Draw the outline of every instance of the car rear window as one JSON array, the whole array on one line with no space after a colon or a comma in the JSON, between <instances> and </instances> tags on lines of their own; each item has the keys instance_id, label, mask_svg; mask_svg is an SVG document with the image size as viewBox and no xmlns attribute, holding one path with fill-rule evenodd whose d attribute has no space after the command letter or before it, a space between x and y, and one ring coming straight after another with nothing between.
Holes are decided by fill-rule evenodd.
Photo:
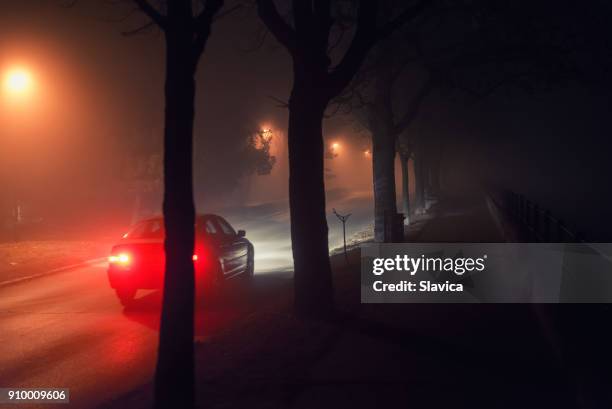
<instances>
[{"instance_id":1,"label":"car rear window","mask_svg":"<svg viewBox=\"0 0 612 409\"><path fill-rule=\"evenodd\" d=\"M213 221L211 219L207 219L206 218L204 228L205 226L205 232L210 235L216 235L218 231L217 232L217 228Z\"/></svg>"},{"instance_id":2,"label":"car rear window","mask_svg":"<svg viewBox=\"0 0 612 409\"><path fill-rule=\"evenodd\" d=\"M235 236L236 234L235 230L231 227L228 222L221 218L217 218L216 220L221 229L226 236Z\"/></svg>"},{"instance_id":3,"label":"car rear window","mask_svg":"<svg viewBox=\"0 0 612 409\"><path fill-rule=\"evenodd\" d=\"M164 228L162 220L150 220L138 224L128 233L127 238L136 239L155 239L164 238Z\"/></svg>"}]
</instances>

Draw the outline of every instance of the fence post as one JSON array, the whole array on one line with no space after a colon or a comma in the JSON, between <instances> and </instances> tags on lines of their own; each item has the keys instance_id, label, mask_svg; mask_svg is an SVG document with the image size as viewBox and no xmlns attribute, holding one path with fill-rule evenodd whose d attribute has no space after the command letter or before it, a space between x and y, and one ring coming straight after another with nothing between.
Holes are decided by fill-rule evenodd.
<instances>
[{"instance_id":1,"label":"fence post","mask_svg":"<svg viewBox=\"0 0 612 409\"><path fill-rule=\"evenodd\" d=\"M531 219L530 214L532 206L531 201L527 199L525 202L525 223L528 229L531 227Z\"/></svg>"},{"instance_id":2,"label":"fence post","mask_svg":"<svg viewBox=\"0 0 612 409\"><path fill-rule=\"evenodd\" d=\"M558 221L557 219L557 234L558 234L557 238L557 242L562 243L566 242L565 241L565 226L563 220L559 219Z\"/></svg>"},{"instance_id":3,"label":"fence post","mask_svg":"<svg viewBox=\"0 0 612 409\"><path fill-rule=\"evenodd\" d=\"M586 241L584 234L579 231L569 230L562 219L553 218L550 209L541 209L539 204L532 202L523 195L510 191L510 208L514 214L516 220L524 227L528 228L527 236L531 240L538 242L555 242L562 243L575 242L580 243Z\"/></svg>"},{"instance_id":4,"label":"fence post","mask_svg":"<svg viewBox=\"0 0 612 409\"><path fill-rule=\"evenodd\" d=\"M541 241L540 239L541 235L540 236L539 219L539 214L540 212L538 204L535 204L533 208L534 209L533 213L533 223L534 237L536 242Z\"/></svg>"},{"instance_id":5,"label":"fence post","mask_svg":"<svg viewBox=\"0 0 612 409\"><path fill-rule=\"evenodd\" d=\"M551 215L550 210L546 209L544 213L544 234L543 234L545 242L551 242L551 227L550 229Z\"/></svg>"}]
</instances>

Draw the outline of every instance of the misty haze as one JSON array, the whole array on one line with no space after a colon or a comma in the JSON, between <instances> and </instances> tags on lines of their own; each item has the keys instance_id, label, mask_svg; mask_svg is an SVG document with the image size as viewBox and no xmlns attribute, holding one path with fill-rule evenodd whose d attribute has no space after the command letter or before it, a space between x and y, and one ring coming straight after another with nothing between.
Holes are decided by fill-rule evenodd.
<instances>
[{"instance_id":1,"label":"misty haze","mask_svg":"<svg viewBox=\"0 0 612 409\"><path fill-rule=\"evenodd\" d=\"M612 291L609 243L612 239L611 142L612 7L600 0L582 2L477 0L354 1L86 0L5 0L0 5L0 406L28 388L69 390L68 407L337 408L349 407L606 408L612 403L607 297ZM370 277L364 249L410 249L421 244L552 243L565 250L555 302L457 303L458 297L437 302L394 303L385 294L371 304L362 297ZM478 278L435 275L433 288L475 288ZM45 406L25 393L16 408ZM592 256L601 277L579 263ZM581 299L566 296L585 289L596 289ZM573 266L567 254L589 255Z\"/></svg>"}]
</instances>

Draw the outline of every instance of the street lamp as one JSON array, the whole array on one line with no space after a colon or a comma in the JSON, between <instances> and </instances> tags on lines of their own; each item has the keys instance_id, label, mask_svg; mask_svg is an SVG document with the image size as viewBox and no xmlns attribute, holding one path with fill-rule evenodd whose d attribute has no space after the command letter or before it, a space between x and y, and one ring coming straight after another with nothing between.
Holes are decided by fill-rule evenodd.
<instances>
[{"instance_id":1,"label":"street lamp","mask_svg":"<svg viewBox=\"0 0 612 409\"><path fill-rule=\"evenodd\" d=\"M20 97L27 96L32 90L34 83L33 77L30 71L22 67L16 67L5 72L3 85L5 91L9 96L16 97Z\"/></svg>"},{"instance_id":2,"label":"street lamp","mask_svg":"<svg viewBox=\"0 0 612 409\"><path fill-rule=\"evenodd\" d=\"M17 111L29 112L29 110L23 110L26 98L28 101L34 87L34 82L32 74L29 70L23 67L14 67L5 71L2 84L3 92L5 99L5 107L10 109L15 107ZM11 197L11 210L13 222L12 223L14 240L19 241L18 225L22 220L22 210L18 196L18 180L12 176L8 182L9 186L4 187L5 194ZM9 155L8 157L3 157L2 161L6 163L11 162L6 168L11 170L13 175L17 174L18 163ZM15 146L9 147L19 138L9 138L4 140L2 147L4 151L14 151ZM13 156L16 153L12 152Z\"/></svg>"},{"instance_id":3,"label":"street lamp","mask_svg":"<svg viewBox=\"0 0 612 409\"><path fill-rule=\"evenodd\" d=\"M265 142L269 142L272 140L273 134L271 129L269 128L265 128L260 131L260 133L262 138Z\"/></svg>"},{"instance_id":4,"label":"street lamp","mask_svg":"<svg viewBox=\"0 0 612 409\"><path fill-rule=\"evenodd\" d=\"M337 142L333 142L330 146L328 156L331 159L337 157L339 152L340 146L341 145Z\"/></svg>"},{"instance_id":5,"label":"street lamp","mask_svg":"<svg viewBox=\"0 0 612 409\"><path fill-rule=\"evenodd\" d=\"M340 221L341 221L343 230L343 246L346 263L349 264L346 241L346 223L348 219L351 215L351 213L344 215L339 214L336 210L337 209L333 208L333 212Z\"/></svg>"},{"instance_id":6,"label":"street lamp","mask_svg":"<svg viewBox=\"0 0 612 409\"><path fill-rule=\"evenodd\" d=\"M5 86L7 90L12 94L23 94L29 91L31 87L32 83L32 78L30 72L24 69L19 68L7 72L5 78Z\"/></svg>"}]
</instances>

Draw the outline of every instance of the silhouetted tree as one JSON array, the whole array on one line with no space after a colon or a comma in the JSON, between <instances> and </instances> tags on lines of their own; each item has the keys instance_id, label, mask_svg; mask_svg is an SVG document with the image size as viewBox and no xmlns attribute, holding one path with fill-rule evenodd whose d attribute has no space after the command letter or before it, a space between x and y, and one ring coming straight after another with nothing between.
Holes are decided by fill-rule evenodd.
<instances>
[{"instance_id":1,"label":"silhouetted tree","mask_svg":"<svg viewBox=\"0 0 612 409\"><path fill-rule=\"evenodd\" d=\"M235 185L238 190L238 194L242 196L240 200L245 203L249 201L253 186L256 186L255 179L262 176L270 175L276 163L276 156L271 154L271 148L274 137L272 129L260 129L254 130L250 129L247 133L242 145L238 153L236 162L241 164L239 178L242 183Z\"/></svg>"},{"instance_id":2,"label":"silhouetted tree","mask_svg":"<svg viewBox=\"0 0 612 409\"><path fill-rule=\"evenodd\" d=\"M426 208L426 173L425 156L424 151L421 145L417 143L414 154L414 162L415 184L415 207L417 212L423 213Z\"/></svg>"},{"instance_id":3,"label":"silhouetted tree","mask_svg":"<svg viewBox=\"0 0 612 409\"><path fill-rule=\"evenodd\" d=\"M273 139L273 132L269 129L265 129L263 130L258 130L249 134L241 154L241 161L245 162L245 171L247 174L268 175L270 174L276 162L276 157L271 154L271 147Z\"/></svg>"},{"instance_id":4,"label":"silhouetted tree","mask_svg":"<svg viewBox=\"0 0 612 409\"><path fill-rule=\"evenodd\" d=\"M420 128L412 129L404 135L400 136L398 143L398 152L402 166L402 181L407 180L408 175L404 176L404 171L408 172L407 165L402 164L407 157L413 159L414 183L414 189L413 208L411 209L414 214L424 214L427 210L427 199L432 197L438 190L434 188L433 182L436 178L433 173L438 171L436 164L440 154L439 150L440 138L433 135L425 134ZM403 197L403 202L410 199Z\"/></svg>"},{"instance_id":5,"label":"silhouetted tree","mask_svg":"<svg viewBox=\"0 0 612 409\"><path fill-rule=\"evenodd\" d=\"M423 11L423 2L412 4L383 26L378 25L378 1L364 0L352 2L334 2L330 0L292 1L291 19L285 20L272 0L257 0L259 16L272 34L287 49L293 60L293 85L289 101L289 127L288 134L290 179L289 184L292 247L294 262L295 292L295 307L298 315L309 317L327 317L333 308L333 291L328 244L328 229L326 219L324 179L324 145L322 131L322 121L329 102L341 92L349 83L372 47L399 27L412 20ZM336 45L330 38L332 27L342 17L334 11L345 11L342 3L354 3L357 11L353 37L337 64L333 66L331 53Z\"/></svg>"},{"instance_id":6,"label":"silhouetted tree","mask_svg":"<svg viewBox=\"0 0 612 409\"><path fill-rule=\"evenodd\" d=\"M364 116L362 122L369 131L372 139L373 177L375 218L375 242L401 242L404 237L394 237L398 230L384 227L391 225L397 216L394 158L398 149L398 137L403 134L405 139L410 137L405 132L417 116L419 109L433 88L434 82L429 78L414 81L418 89L410 97L393 95L399 86L402 72L408 63L397 57L397 40L391 42L387 39L386 47L375 50L372 54L371 60L348 90L344 97L335 101L340 104L351 103L352 99L357 98L360 112L355 114ZM402 162L402 169L406 169L407 161L410 155L400 151L400 155L404 155ZM408 208L404 208L404 217L409 218ZM407 173L403 179L407 183Z\"/></svg>"},{"instance_id":7,"label":"silhouetted tree","mask_svg":"<svg viewBox=\"0 0 612 409\"><path fill-rule=\"evenodd\" d=\"M379 42L369 54L360 69L344 92L334 99L335 109L340 112L349 112L359 117L359 123L369 131L372 141L373 176L375 220L374 227L375 242L402 242L401 229L391 228L397 219L397 213L394 159L397 151L404 155L401 168L407 172L407 161L410 154L399 151L399 136L404 135L404 150L408 147L409 134L405 132L417 116L420 107L437 84L432 74L423 67L421 53L416 40L418 32L424 29L421 21L415 27L411 26L400 29ZM388 18L398 13L402 6L396 2L386 1L381 13ZM404 197L408 194L408 173L403 173L403 185ZM403 203L405 222L409 220L409 202Z\"/></svg>"},{"instance_id":8,"label":"silhouetted tree","mask_svg":"<svg viewBox=\"0 0 612 409\"><path fill-rule=\"evenodd\" d=\"M223 0L209 0L197 2L190 0L176 0L161 2L164 12L146 0L132 0L151 20L145 27L156 25L163 31L165 37L166 55L164 136L164 182L163 211L166 235L165 242L166 259L164 289L155 384L155 407L160 408L190 408L194 406L194 348L193 344L194 330L194 268L192 259L194 244L195 209L193 195L192 157L193 147L194 98L196 90L195 75L198 64L211 32L212 21L223 5Z\"/></svg>"},{"instance_id":9,"label":"silhouetted tree","mask_svg":"<svg viewBox=\"0 0 612 409\"><path fill-rule=\"evenodd\" d=\"M404 224L409 226L410 222L411 212L412 211L410 203L410 185L409 162L413 153L413 148L412 143L406 133L404 133L398 138L397 145L397 150L399 157L401 169L402 183L401 181L402 191L402 212L404 216Z\"/></svg>"},{"instance_id":10,"label":"silhouetted tree","mask_svg":"<svg viewBox=\"0 0 612 409\"><path fill-rule=\"evenodd\" d=\"M425 187L431 180L434 191L439 189L439 163L435 155L427 155L413 143L397 144L397 137L405 131L415 119L422 103L434 88L460 93L473 98L483 98L503 87L511 86L531 90L576 79L581 67L576 54L584 52L593 55L593 48L605 51L600 45L593 47L584 39L591 38L591 45L599 40L593 33L602 32L601 20L597 29L587 28L585 17L593 16L593 8L576 5L558 5L548 0L533 2L511 2L483 0L453 2L434 1L432 12L415 27L399 31L378 44L370 54L344 93L335 99L339 111L349 112L361 117L359 122L370 131L372 136L375 210L375 241L396 241L402 238L392 236L393 230L385 228L397 212L394 169L395 147L404 146L399 152L403 171L407 172L406 160L413 154L417 184L415 205L421 210L425 205ZM403 192L408 192L406 172L402 176ZM409 212L409 202L404 197L403 212ZM386 3L390 7L384 11L392 14L394 3ZM410 140L412 133L406 132L402 138ZM404 150L409 145L413 145L409 154Z\"/></svg>"}]
</instances>

